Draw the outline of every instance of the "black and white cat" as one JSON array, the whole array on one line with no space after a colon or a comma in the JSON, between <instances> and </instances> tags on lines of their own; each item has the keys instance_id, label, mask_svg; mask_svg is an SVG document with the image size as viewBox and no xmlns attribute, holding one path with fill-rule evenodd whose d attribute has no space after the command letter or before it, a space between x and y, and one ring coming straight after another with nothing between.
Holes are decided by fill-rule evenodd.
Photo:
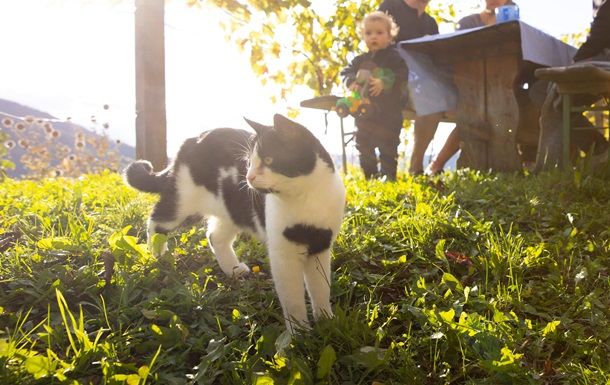
<instances>
[{"instance_id":1,"label":"black and white cat","mask_svg":"<svg viewBox=\"0 0 610 385\"><path fill-rule=\"evenodd\" d=\"M311 300L314 320L323 315L332 316L330 301L331 247L339 231L344 214L345 188L329 154L320 143L305 127L280 115L275 115L272 127L249 121L256 135L243 130L220 128L205 132L197 138L190 138L183 143L173 164L161 172L154 173L149 162L140 160L131 164L125 171L125 178L128 184L141 191L161 194L148 221L148 243L155 233L167 233L194 216L207 218L207 234L209 243L222 270L227 276L239 276L249 273L249 268L238 260L232 246L237 234L243 231L252 234L267 246L273 280L284 314L288 330L292 333L296 325L308 326L305 298L305 287Z\"/></svg>"}]
</instances>

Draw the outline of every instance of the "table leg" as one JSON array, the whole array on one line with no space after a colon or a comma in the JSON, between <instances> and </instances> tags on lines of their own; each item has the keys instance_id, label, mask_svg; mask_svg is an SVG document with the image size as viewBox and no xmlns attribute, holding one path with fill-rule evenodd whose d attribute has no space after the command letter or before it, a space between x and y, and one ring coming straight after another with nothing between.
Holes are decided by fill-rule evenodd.
<instances>
[{"instance_id":1,"label":"table leg","mask_svg":"<svg viewBox=\"0 0 610 385\"><path fill-rule=\"evenodd\" d=\"M454 81L459 91L457 119L461 127L462 153L458 162L458 167L468 167L480 170L491 170L505 172L521 170L521 162L518 152L516 139L520 121L520 109L515 90L520 67L519 52L513 49L490 56L483 53L474 54L472 58L454 64Z\"/></svg>"},{"instance_id":2,"label":"table leg","mask_svg":"<svg viewBox=\"0 0 610 385\"><path fill-rule=\"evenodd\" d=\"M563 116L562 121L562 162L564 170L568 170L570 167L570 138L571 98L571 94L562 94L562 100L563 104L562 109Z\"/></svg>"},{"instance_id":3,"label":"table leg","mask_svg":"<svg viewBox=\"0 0 610 385\"><path fill-rule=\"evenodd\" d=\"M454 67L454 83L459 91L459 95L456 116L456 120L460 126L460 141L461 153L457 164L459 168L466 167L475 169L484 170L488 168L488 159L487 142L489 138L486 120L486 111L485 104L481 102L485 100L485 86L484 77L480 75L484 73L484 63L481 61L470 60L456 63Z\"/></svg>"},{"instance_id":4,"label":"table leg","mask_svg":"<svg viewBox=\"0 0 610 385\"><path fill-rule=\"evenodd\" d=\"M340 124L342 152L342 162L343 170L344 174L347 174L347 165L346 152L346 148L345 135L343 118L340 117Z\"/></svg>"}]
</instances>

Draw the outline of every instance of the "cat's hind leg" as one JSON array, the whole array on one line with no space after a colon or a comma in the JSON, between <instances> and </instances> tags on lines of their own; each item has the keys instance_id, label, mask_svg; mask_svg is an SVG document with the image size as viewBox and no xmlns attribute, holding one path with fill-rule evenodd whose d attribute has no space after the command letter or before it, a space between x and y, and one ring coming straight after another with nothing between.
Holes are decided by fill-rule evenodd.
<instances>
[{"instance_id":1,"label":"cat's hind leg","mask_svg":"<svg viewBox=\"0 0 610 385\"><path fill-rule=\"evenodd\" d=\"M181 214L178 210L175 197L161 196L148 220L147 229L147 240L149 249L156 257L160 257L167 252L167 245L165 241L160 247L153 247L153 236L158 233L163 234L167 234L177 228L188 217L188 213Z\"/></svg>"},{"instance_id":2,"label":"cat's hind leg","mask_svg":"<svg viewBox=\"0 0 610 385\"><path fill-rule=\"evenodd\" d=\"M220 267L225 274L230 277L239 277L247 274L251 271L246 264L239 262L233 248L233 243L237 234L239 233L239 229L235 225L228 221L215 217L211 217L208 221L208 225L207 236L212 250Z\"/></svg>"},{"instance_id":3,"label":"cat's hind leg","mask_svg":"<svg viewBox=\"0 0 610 385\"><path fill-rule=\"evenodd\" d=\"M164 234L166 235L177 228L189 218L194 217L201 217L198 213L189 208L189 205L182 204L179 198L175 192L171 191L163 194L153 209L152 213L148 219L147 233L148 237L148 249L152 252L155 257L159 257L167 252L167 242L164 242L159 248L159 245L153 245L153 236L156 234Z\"/></svg>"},{"instance_id":4,"label":"cat's hind leg","mask_svg":"<svg viewBox=\"0 0 610 385\"><path fill-rule=\"evenodd\" d=\"M305 282L312 306L314 319L316 320L322 316L328 317L332 317L332 313L330 301L331 275L331 258L329 249L312 256L308 256L305 262L304 270Z\"/></svg>"}]
</instances>

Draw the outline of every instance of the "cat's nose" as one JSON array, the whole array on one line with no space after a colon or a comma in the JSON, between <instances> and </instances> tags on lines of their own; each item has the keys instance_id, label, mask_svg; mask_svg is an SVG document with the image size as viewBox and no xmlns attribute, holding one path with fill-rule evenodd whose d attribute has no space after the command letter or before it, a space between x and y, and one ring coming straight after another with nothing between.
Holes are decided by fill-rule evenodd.
<instances>
[{"instance_id":1,"label":"cat's nose","mask_svg":"<svg viewBox=\"0 0 610 385\"><path fill-rule=\"evenodd\" d=\"M252 183L256 178L256 175L254 174L247 174L246 177L248 181L248 182Z\"/></svg>"}]
</instances>

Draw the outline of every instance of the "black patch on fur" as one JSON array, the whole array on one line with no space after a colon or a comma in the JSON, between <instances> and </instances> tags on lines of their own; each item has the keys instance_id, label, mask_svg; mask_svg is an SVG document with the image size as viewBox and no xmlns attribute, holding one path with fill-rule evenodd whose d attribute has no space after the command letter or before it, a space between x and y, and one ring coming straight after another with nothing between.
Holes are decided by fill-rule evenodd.
<instances>
[{"instance_id":1,"label":"black patch on fur","mask_svg":"<svg viewBox=\"0 0 610 385\"><path fill-rule=\"evenodd\" d=\"M331 229L323 229L308 225L300 224L286 228L282 234L289 240L295 243L307 246L308 255L315 255L329 248L331 243L332 233Z\"/></svg>"},{"instance_id":2,"label":"black patch on fur","mask_svg":"<svg viewBox=\"0 0 610 385\"><path fill-rule=\"evenodd\" d=\"M181 223L180 227L181 226L193 226L199 223L203 220L203 217L199 214L194 214L189 216Z\"/></svg>"},{"instance_id":3,"label":"black patch on fur","mask_svg":"<svg viewBox=\"0 0 610 385\"><path fill-rule=\"evenodd\" d=\"M283 117L279 120L276 116L274 128L263 132L256 137L257 148L258 156L262 159L269 157L273 159L273 162L267 166L273 172L290 177L296 177L310 174L315 168L316 160L318 156L334 171L334 165L330 156L315 136L304 127Z\"/></svg>"},{"instance_id":4,"label":"black patch on fur","mask_svg":"<svg viewBox=\"0 0 610 385\"><path fill-rule=\"evenodd\" d=\"M177 207L176 209L177 197L176 182L171 170L173 169L169 168L159 173L153 173L151 164L146 161L135 161L125 171L125 179L129 185L141 191L156 193L160 194L160 199L155 205L151 214L151 219L156 222L160 223L175 221L177 214ZM156 232L166 234L174 228L168 229L157 225L153 231Z\"/></svg>"},{"instance_id":5,"label":"black patch on fur","mask_svg":"<svg viewBox=\"0 0 610 385\"><path fill-rule=\"evenodd\" d=\"M162 171L157 173L153 172L153 169L151 163L145 160L138 160L131 163L124 171L124 177L127 183L134 188L144 192L155 193L159 193L163 192L171 178L171 168L169 167Z\"/></svg>"},{"instance_id":6,"label":"black patch on fur","mask_svg":"<svg viewBox=\"0 0 610 385\"><path fill-rule=\"evenodd\" d=\"M269 157L273 158L273 163L267 167L273 172L290 177L296 177L311 174L315 166L316 160L316 155L311 146L302 142L292 141L288 138L284 138L276 131L269 131L258 138L258 156L262 159Z\"/></svg>"},{"instance_id":7,"label":"black patch on fur","mask_svg":"<svg viewBox=\"0 0 610 385\"><path fill-rule=\"evenodd\" d=\"M250 197L254 198L255 192L249 191L245 185L242 185L242 189L238 184L235 184L232 177L227 177L222 180L222 194L225 204L234 223L241 227L246 227L255 230L254 218L255 212ZM244 183L243 174L246 170L240 170L240 178L243 184Z\"/></svg>"},{"instance_id":8,"label":"black patch on fur","mask_svg":"<svg viewBox=\"0 0 610 385\"><path fill-rule=\"evenodd\" d=\"M331 170L335 171L335 167L331 157L324 147L320 144L317 150L317 152L321 159L323 161L328 165Z\"/></svg>"},{"instance_id":9,"label":"black patch on fur","mask_svg":"<svg viewBox=\"0 0 610 385\"><path fill-rule=\"evenodd\" d=\"M174 170L184 164L188 165L193 179L196 185L201 185L205 187L216 196L219 190L218 181L221 168L238 167L238 169L245 169L247 160L247 152L251 144L252 134L244 130L240 130L225 128L219 128L202 133L198 138L191 138L185 141L178 153L174 167Z\"/></svg>"},{"instance_id":10,"label":"black patch on fur","mask_svg":"<svg viewBox=\"0 0 610 385\"><path fill-rule=\"evenodd\" d=\"M169 233L169 230L161 226L156 226L154 230L154 233L158 233L166 235Z\"/></svg>"},{"instance_id":11,"label":"black patch on fur","mask_svg":"<svg viewBox=\"0 0 610 385\"><path fill-rule=\"evenodd\" d=\"M159 200L154 207L151 216L152 220L156 222L171 222L175 220L177 215L177 193L175 185L175 180L172 180L172 183L166 186L165 187L165 191L162 192ZM156 230L155 230L157 232L161 232ZM168 231L163 232L167 233Z\"/></svg>"}]
</instances>

